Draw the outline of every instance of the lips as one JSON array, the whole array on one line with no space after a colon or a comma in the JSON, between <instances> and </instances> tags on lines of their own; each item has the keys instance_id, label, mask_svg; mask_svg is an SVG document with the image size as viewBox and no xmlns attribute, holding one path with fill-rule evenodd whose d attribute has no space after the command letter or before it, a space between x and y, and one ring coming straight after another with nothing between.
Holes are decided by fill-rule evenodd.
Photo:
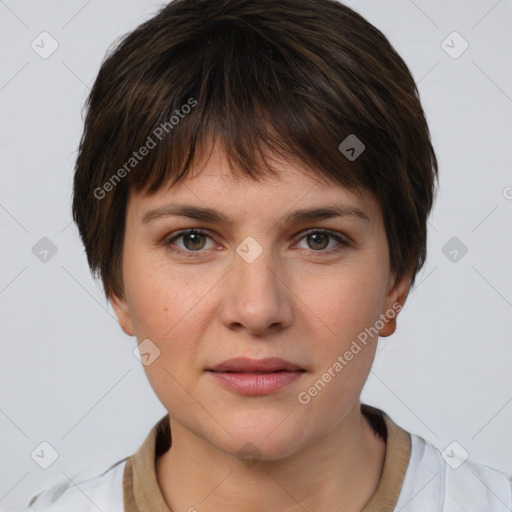
<instances>
[{"instance_id":1,"label":"lips","mask_svg":"<svg viewBox=\"0 0 512 512\"><path fill-rule=\"evenodd\" d=\"M237 373L270 373L286 371L291 372L304 372L306 370L291 362L281 358L277 358L253 359L240 357L229 359L213 367L207 369L207 371Z\"/></svg>"}]
</instances>

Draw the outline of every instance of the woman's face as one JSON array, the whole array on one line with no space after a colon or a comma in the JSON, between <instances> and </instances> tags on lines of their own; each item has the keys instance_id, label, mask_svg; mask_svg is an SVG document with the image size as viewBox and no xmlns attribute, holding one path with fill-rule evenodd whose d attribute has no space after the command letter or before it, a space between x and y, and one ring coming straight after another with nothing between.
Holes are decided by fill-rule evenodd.
<instances>
[{"instance_id":1,"label":"woman's face","mask_svg":"<svg viewBox=\"0 0 512 512\"><path fill-rule=\"evenodd\" d=\"M284 458L317 441L341 423L350 410L354 410L374 359L377 338L367 334L377 329L382 337L393 333L395 321L383 322L384 314L393 319L406 297L410 279L393 282L381 209L373 195L364 190L359 197L338 184L327 183L289 164L279 165L280 176L258 183L249 179L236 183L221 152L215 151L201 174L149 196L131 193L127 209L122 268L125 298L110 297L123 330L138 339L148 380L173 421L226 453L236 454L249 442L268 460ZM245 375L210 371L214 366L237 356L256 360L278 357L296 365L302 371ZM338 209L339 214L304 214L304 210ZM181 230L201 230L184 236Z\"/></svg>"}]
</instances>

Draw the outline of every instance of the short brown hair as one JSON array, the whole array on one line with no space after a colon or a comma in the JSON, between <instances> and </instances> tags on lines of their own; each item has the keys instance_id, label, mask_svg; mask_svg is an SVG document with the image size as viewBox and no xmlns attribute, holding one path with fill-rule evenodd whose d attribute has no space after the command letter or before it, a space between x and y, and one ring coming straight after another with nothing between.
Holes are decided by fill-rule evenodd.
<instances>
[{"instance_id":1,"label":"short brown hair","mask_svg":"<svg viewBox=\"0 0 512 512\"><path fill-rule=\"evenodd\" d=\"M390 255L391 267L397 280L411 270L413 282L426 257L427 219L433 204L437 174L437 162L416 84L403 60L380 31L350 8L334 0L175 0L134 30L124 36L107 52L85 106L87 111L75 169L72 210L94 277L101 277L107 299L111 293L124 296L121 268L127 202L130 190L151 193L186 177L211 138L222 143L234 178L238 172L258 180L267 172L276 172L264 156L270 150L290 162L302 162L315 173L356 191L363 186L375 194L382 208ZM352 134L364 144L364 150L355 160L342 153L339 144Z\"/></svg>"}]
</instances>

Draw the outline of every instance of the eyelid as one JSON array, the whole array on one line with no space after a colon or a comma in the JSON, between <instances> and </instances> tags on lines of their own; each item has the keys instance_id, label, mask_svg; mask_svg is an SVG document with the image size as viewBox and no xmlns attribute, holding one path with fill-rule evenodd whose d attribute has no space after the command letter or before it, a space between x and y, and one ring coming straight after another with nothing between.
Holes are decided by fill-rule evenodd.
<instances>
[{"instance_id":1,"label":"eyelid","mask_svg":"<svg viewBox=\"0 0 512 512\"><path fill-rule=\"evenodd\" d=\"M208 231L200 228L189 228L177 231L168 236L164 237L162 242L164 246L172 248L174 250L189 254L194 253L198 253L205 252L201 249L196 251L186 250L180 248L176 248L171 245L176 240L188 234L196 234L203 235L213 241L213 237L209 233Z\"/></svg>"},{"instance_id":2,"label":"eyelid","mask_svg":"<svg viewBox=\"0 0 512 512\"><path fill-rule=\"evenodd\" d=\"M326 250L316 250L310 249L309 252L320 255L325 254L330 254L338 252L352 245L349 237L343 233L324 228L310 228L300 232L294 237L295 243L299 242L310 234L315 233L321 233L325 234L333 239L338 243L338 247L333 248ZM196 251L183 249L173 246L174 241L188 234L197 234L205 236L213 241L213 237L208 231L201 228L189 228L185 229L179 230L164 238L162 244L167 248L175 252L179 252L187 257L191 257L198 256L204 253L205 249L200 249ZM303 249L307 251L309 249Z\"/></svg>"},{"instance_id":3,"label":"eyelid","mask_svg":"<svg viewBox=\"0 0 512 512\"><path fill-rule=\"evenodd\" d=\"M324 228L310 228L305 230L298 233L297 236L300 240L309 234L314 233L323 233L327 234L341 243L348 244L350 240L348 236L343 233Z\"/></svg>"}]
</instances>

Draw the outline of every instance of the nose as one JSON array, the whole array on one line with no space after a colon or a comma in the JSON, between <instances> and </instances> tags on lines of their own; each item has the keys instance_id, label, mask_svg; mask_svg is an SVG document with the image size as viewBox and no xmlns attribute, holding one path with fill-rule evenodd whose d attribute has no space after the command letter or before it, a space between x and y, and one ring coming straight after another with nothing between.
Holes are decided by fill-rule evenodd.
<instances>
[{"instance_id":1,"label":"nose","mask_svg":"<svg viewBox=\"0 0 512 512\"><path fill-rule=\"evenodd\" d=\"M293 293L287 285L286 272L273 257L270 250L265 250L253 261L238 254L234 255L233 269L226 276L221 313L222 323L231 330L245 330L250 333L259 335L274 333L291 325L293 317Z\"/></svg>"}]
</instances>

